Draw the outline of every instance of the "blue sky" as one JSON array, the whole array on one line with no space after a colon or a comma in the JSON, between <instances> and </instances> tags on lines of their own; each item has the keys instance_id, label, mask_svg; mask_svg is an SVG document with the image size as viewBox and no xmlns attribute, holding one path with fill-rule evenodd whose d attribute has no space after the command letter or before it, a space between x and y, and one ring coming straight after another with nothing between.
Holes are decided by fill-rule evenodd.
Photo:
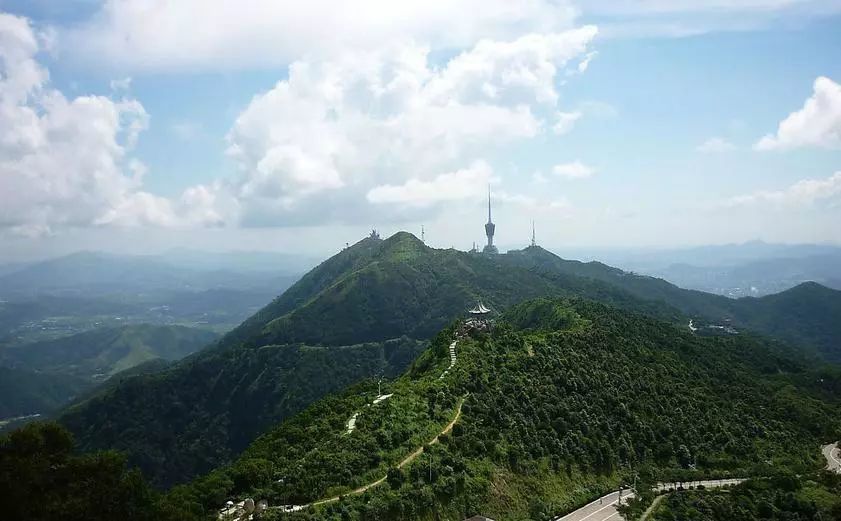
<instances>
[{"instance_id":1,"label":"blue sky","mask_svg":"<svg viewBox=\"0 0 841 521\"><path fill-rule=\"evenodd\" d=\"M330 14L326 0L299 8L254 0L242 3L240 13L216 0L182 13L165 2L79 0L68 2L0 0L0 46L8 85L0 84L0 103L11 107L4 125L9 136L42 136L0 148L0 246L8 259L50 255L81 248L142 252L178 246L218 249L275 249L324 254L376 227L386 233L425 226L431 245L465 247L482 240L483 198L489 182L495 197L498 243L507 248L523 245L533 218L545 246L672 246L748 241L841 243L841 124L841 2L797 0L590 2L586 6L547 0L486 3L483 14L475 15L474 1L405 3L405 13L382 1L359 2L359 15ZM60 96L69 106L55 108L49 96ZM40 125L26 117L41 114ZM45 74L29 77L33 67Z\"/></svg>"}]
</instances>

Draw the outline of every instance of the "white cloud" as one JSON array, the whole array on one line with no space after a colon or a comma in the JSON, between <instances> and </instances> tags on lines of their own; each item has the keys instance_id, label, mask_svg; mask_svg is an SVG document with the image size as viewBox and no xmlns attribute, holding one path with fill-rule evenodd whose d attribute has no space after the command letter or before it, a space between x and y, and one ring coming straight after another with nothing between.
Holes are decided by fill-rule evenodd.
<instances>
[{"instance_id":1,"label":"white cloud","mask_svg":"<svg viewBox=\"0 0 841 521\"><path fill-rule=\"evenodd\" d=\"M555 134L562 135L571 131L582 115L578 110L574 112L558 112L556 122L553 128Z\"/></svg>"},{"instance_id":2,"label":"white cloud","mask_svg":"<svg viewBox=\"0 0 841 521\"><path fill-rule=\"evenodd\" d=\"M697 151L705 153L720 153L732 151L736 149L736 146L730 142L720 137L713 137L700 144L696 149Z\"/></svg>"},{"instance_id":3,"label":"white cloud","mask_svg":"<svg viewBox=\"0 0 841 521\"><path fill-rule=\"evenodd\" d=\"M113 100L102 96L82 96L70 99L48 85L49 72L34 59L40 48L39 37L26 19L0 13L0 227L14 233L29 236L50 234L54 226L83 226L117 223L170 225L177 220L169 202L140 190L145 167L128 156L139 135L147 126L148 116L142 105L134 99Z\"/></svg>"},{"instance_id":4,"label":"white cloud","mask_svg":"<svg viewBox=\"0 0 841 521\"><path fill-rule=\"evenodd\" d=\"M407 180L403 185L383 185L375 187L367 193L367 200L375 204L399 204L412 206L427 207L437 203L446 202L454 202L471 199L478 199L483 197L492 178L492 169L485 161L476 161L470 167L451 172L441 174L428 181L415 178Z\"/></svg>"},{"instance_id":5,"label":"white cloud","mask_svg":"<svg viewBox=\"0 0 841 521\"><path fill-rule=\"evenodd\" d=\"M782 190L772 191L760 191L753 193L734 197L725 202L725 206L730 207L749 206L761 204L771 204L785 206L808 206L819 202L838 198L841 194L841 170L824 179L803 179Z\"/></svg>"},{"instance_id":6,"label":"white cloud","mask_svg":"<svg viewBox=\"0 0 841 521\"><path fill-rule=\"evenodd\" d=\"M574 70L567 73L567 75L582 74L588 70L590 62L597 56L598 52L596 51L591 51L584 56L579 62Z\"/></svg>"},{"instance_id":7,"label":"white cloud","mask_svg":"<svg viewBox=\"0 0 841 521\"><path fill-rule=\"evenodd\" d=\"M593 168L579 161L574 161L574 162L555 165L552 170L553 174L557 176L569 179L581 179L590 177L596 172Z\"/></svg>"},{"instance_id":8,"label":"white cloud","mask_svg":"<svg viewBox=\"0 0 841 521\"><path fill-rule=\"evenodd\" d=\"M236 202L240 217L245 224L284 224L301 219L326 222L355 215L368 220L365 210L348 208L373 197L396 193L397 188L419 191L440 172L466 172L490 151L540 134L557 111L556 77L569 61L584 54L597 29L589 26L556 34L532 34L507 42L483 40L436 68L429 63L427 48L414 45L396 45L374 52L349 52L330 60L298 60L289 67L289 75L268 92L255 96L228 133L228 153L239 165L240 175L225 186ZM341 214L334 207L340 202L347 206ZM390 187L377 192L375 187Z\"/></svg>"},{"instance_id":9,"label":"white cloud","mask_svg":"<svg viewBox=\"0 0 841 521\"><path fill-rule=\"evenodd\" d=\"M800 110L792 113L781 122L775 135L768 135L759 140L755 145L756 150L781 150L806 147L815 147L835 149L841 148L841 86L830 79L825 77L818 77L815 81L813 87L814 91L812 96L806 101Z\"/></svg>"},{"instance_id":10,"label":"white cloud","mask_svg":"<svg viewBox=\"0 0 841 521\"><path fill-rule=\"evenodd\" d=\"M307 2L285 2L273 0L180 0L176 3L144 0L107 0L92 18L72 29L59 33L59 41L94 63L108 62L127 70L235 69L285 65L302 57L322 57L349 48L372 50L396 41L410 40L427 43L437 49L465 48L481 38L495 40L511 39L525 33L544 33L557 32L571 27L577 11L567 0L404 0L397 2L378 0L357 0L339 5L332 0L311 0Z\"/></svg>"}]
</instances>

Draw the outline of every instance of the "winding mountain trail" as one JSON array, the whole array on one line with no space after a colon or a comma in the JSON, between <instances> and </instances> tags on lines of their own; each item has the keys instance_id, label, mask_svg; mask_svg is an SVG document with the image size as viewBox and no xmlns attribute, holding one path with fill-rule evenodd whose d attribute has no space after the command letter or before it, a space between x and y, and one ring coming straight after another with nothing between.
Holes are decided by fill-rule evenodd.
<instances>
[{"instance_id":1,"label":"winding mountain trail","mask_svg":"<svg viewBox=\"0 0 841 521\"><path fill-rule=\"evenodd\" d=\"M455 364L457 360L456 351L455 349L457 344L457 340L454 340L449 346L449 351L450 363L446 370L439 376L439 379L443 379L449 372Z\"/></svg>"},{"instance_id":2,"label":"winding mountain trail","mask_svg":"<svg viewBox=\"0 0 841 521\"><path fill-rule=\"evenodd\" d=\"M372 482L357 488L349 492L302 505L286 505L275 507L270 507L270 509L277 509L286 512L292 512L302 510L314 506L326 504L337 501L343 496L361 494L374 487L378 486L386 480L387 475ZM466 398L466 396L459 400L454 417L432 440L416 449L397 464L397 468L402 468L409 464L421 454L422 454L425 446L438 443L440 437L450 432L453 428L460 418L463 404Z\"/></svg>"}]
</instances>

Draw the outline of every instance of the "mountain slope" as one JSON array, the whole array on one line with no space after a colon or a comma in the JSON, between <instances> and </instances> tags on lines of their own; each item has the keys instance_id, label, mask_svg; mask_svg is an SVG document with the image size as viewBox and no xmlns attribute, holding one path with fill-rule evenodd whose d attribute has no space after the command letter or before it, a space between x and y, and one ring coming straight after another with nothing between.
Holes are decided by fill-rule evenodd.
<instances>
[{"instance_id":1,"label":"mountain slope","mask_svg":"<svg viewBox=\"0 0 841 521\"><path fill-rule=\"evenodd\" d=\"M777 294L756 298L739 299L733 303L733 316L736 323L765 334L798 345L812 347L827 359L836 362L841 362L841 291L828 288L813 282L808 282Z\"/></svg>"},{"instance_id":2,"label":"mountain slope","mask_svg":"<svg viewBox=\"0 0 841 521\"><path fill-rule=\"evenodd\" d=\"M217 334L208 331L180 326L157 326L145 324L111 328L101 328L74 335L53 340L0 349L0 363L7 366L20 367L43 372L58 373L96 380L102 380L122 371L153 359L178 360L200 349L217 339Z\"/></svg>"},{"instance_id":3,"label":"mountain slope","mask_svg":"<svg viewBox=\"0 0 841 521\"><path fill-rule=\"evenodd\" d=\"M368 237L317 266L279 297L220 340L216 346L191 357L158 375L136 379L85 403L78 404L62 418L85 449L119 447L160 485L172 484L208 470L231 459L258 435L317 399L365 378L400 373L436 331L461 315L479 299L497 311L526 299L542 296L578 296L685 324L689 317L678 310L710 314L714 319L729 311L729 299L681 289L658 279L633 276L601 264L565 261L537 247L494 257L428 247L405 231L384 240ZM391 355L392 345L401 356ZM804 330L807 339L814 334Z\"/></svg>"},{"instance_id":4,"label":"mountain slope","mask_svg":"<svg viewBox=\"0 0 841 521\"><path fill-rule=\"evenodd\" d=\"M841 291L833 290L815 283L805 283L779 294L762 297L733 299L699 291L682 289L662 279L630 273L596 262L585 263L562 259L539 247L531 247L504 255L504 261L523 267L580 276L601 281L621 289L642 300L665 303L688 316L718 322L728 321L739 328L747 329L777 338L786 342L816 351L830 360L841 361L841 326L836 317L841 316Z\"/></svg>"},{"instance_id":5,"label":"mountain slope","mask_svg":"<svg viewBox=\"0 0 841 521\"><path fill-rule=\"evenodd\" d=\"M444 330L408 372L381 391L393 395L376 403L377 386L371 382L322 400L254 441L237 462L170 493L173 503L198 510L218 507L226 498L267 498L272 505L301 505L324 498L344 498L276 517L284 519L458 519L479 513L498 519L544 519L567 510L630 477L629 467L651 478L666 478L695 464L698 474L750 474L774 468L811 469L822 465L818 443L841 433L839 398L824 402L817 398L820 390L797 384L813 374L810 366L780 354L773 347L749 337L699 337L671 325L590 302L540 299L515 306L490 335L476 332L457 340L455 365L441 378L450 361L447 348L458 333L454 327ZM395 468L419 447L424 447L414 461ZM835 369L830 381L818 385L838 386L841 374ZM427 443L456 419L452 432ZM355 416L355 428L348 433L347 421ZM365 492L352 492L374 482Z\"/></svg>"},{"instance_id":6,"label":"mountain slope","mask_svg":"<svg viewBox=\"0 0 841 521\"><path fill-rule=\"evenodd\" d=\"M73 431L83 449L117 448L128 451L131 462L139 465L158 485L168 485L209 470L233 457L263 431L317 399L367 377L399 374L425 346L425 341L439 328L464 312L478 297L497 309L540 295L584 295L631 308L645 308L666 317L678 315L663 305L649 305L601 282L560 274L549 277L527 269L502 265L497 259L455 251L430 249L410 234L400 233L386 240L367 238L319 265L269 305L221 339L218 344L157 375L134 379L70 409L60 420Z\"/></svg>"},{"instance_id":7,"label":"mountain slope","mask_svg":"<svg viewBox=\"0 0 841 521\"><path fill-rule=\"evenodd\" d=\"M91 387L92 383L84 379L68 375L56 375L40 373L23 369L16 369L5 367L0 367L0 419L28 415L48 413L66 404L76 396Z\"/></svg>"}]
</instances>

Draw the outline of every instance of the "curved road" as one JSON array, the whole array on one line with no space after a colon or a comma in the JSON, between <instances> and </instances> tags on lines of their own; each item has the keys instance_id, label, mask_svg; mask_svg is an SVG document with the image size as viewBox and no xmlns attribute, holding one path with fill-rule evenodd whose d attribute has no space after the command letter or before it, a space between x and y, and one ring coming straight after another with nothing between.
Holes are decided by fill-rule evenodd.
<instances>
[{"instance_id":1,"label":"curved road","mask_svg":"<svg viewBox=\"0 0 841 521\"><path fill-rule=\"evenodd\" d=\"M553 518L553 521L619 521L623 519L617 510L618 505L635 496L632 491L626 489L620 492L612 492L566 515ZM742 483L745 479L722 479L718 480L685 481L680 483L686 487L702 485L706 488L714 488ZM677 488L678 483L658 483L654 490L663 491Z\"/></svg>"},{"instance_id":2,"label":"curved road","mask_svg":"<svg viewBox=\"0 0 841 521\"><path fill-rule=\"evenodd\" d=\"M575 511L564 516L555 517L552 521L619 521L623 519L616 509L620 502L624 503L635 495L629 490L624 490L621 494L620 499L620 492L613 492L593 501Z\"/></svg>"}]
</instances>

